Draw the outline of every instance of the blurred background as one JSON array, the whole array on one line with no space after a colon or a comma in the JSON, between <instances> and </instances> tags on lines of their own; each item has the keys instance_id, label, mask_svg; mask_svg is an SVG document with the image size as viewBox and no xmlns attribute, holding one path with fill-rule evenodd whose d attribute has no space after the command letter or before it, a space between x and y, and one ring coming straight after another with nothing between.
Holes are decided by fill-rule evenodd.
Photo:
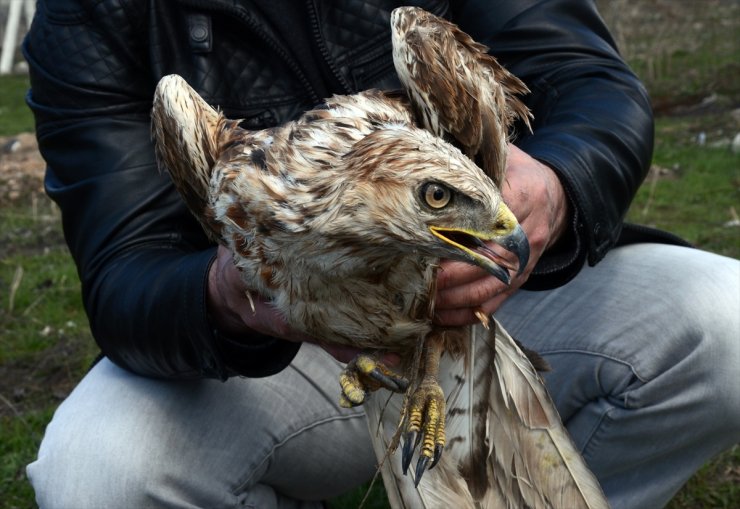
<instances>
[{"instance_id":1,"label":"blurred background","mask_svg":"<svg viewBox=\"0 0 740 509\"><path fill-rule=\"evenodd\" d=\"M17 46L26 30L34 4L31 0L0 0L0 241L0 508L35 508L32 492L25 478L24 468L34 457L45 426L54 411L84 373L97 353L81 304L77 274L64 244L59 212L42 191L44 164L36 150L32 117L23 100L29 85L26 70ZM740 258L740 19L740 0L596 0L625 58L649 88L657 118L655 162L629 213L629 221L661 227L680 235L701 248ZM670 509L718 508L733 509L740 507L740 447L736 446L708 463L673 499ZM357 507L366 487L330 502L333 509ZM387 508L380 487L375 487L366 508Z\"/></svg>"}]
</instances>

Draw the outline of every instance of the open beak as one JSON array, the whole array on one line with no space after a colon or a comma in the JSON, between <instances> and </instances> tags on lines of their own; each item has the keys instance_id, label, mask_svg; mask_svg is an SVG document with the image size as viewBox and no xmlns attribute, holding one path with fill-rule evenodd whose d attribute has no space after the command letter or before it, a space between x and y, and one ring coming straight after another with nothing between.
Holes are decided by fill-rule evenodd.
<instances>
[{"instance_id":1,"label":"open beak","mask_svg":"<svg viewBox=\"0 0 740 509\"><path fill-rule=\"evenodd\" d=\"M499 228L492 232L480 232L464 229L447 228L431 226L430 229L433 235L456 249L463 259L479 266L504 283L508 285L511 279L509 271L510 267L503 258L486 245L485 241L493 242L516 256L518 261L517 275L521 274L528 263L530 251L529 243L526 234L514 218L513 214L503 205L504 210L498 216L504 216L504 220L498 222L505 225L503 231Z\"/></svg>"}]
</instances>

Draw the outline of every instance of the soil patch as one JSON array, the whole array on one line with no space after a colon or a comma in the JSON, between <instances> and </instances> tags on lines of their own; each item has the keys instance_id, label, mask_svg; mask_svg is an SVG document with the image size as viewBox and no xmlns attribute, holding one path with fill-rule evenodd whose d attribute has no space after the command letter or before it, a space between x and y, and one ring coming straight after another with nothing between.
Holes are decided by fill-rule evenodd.
<instances>
[{"instance_id":1,"label":"soil patch","mask_svg":"<svg viewBox=\"0 0 740 509\"><path fill-rule=\"evenodd\" d=\"M28 201L33 194L43 195L43 179L45 167L45 163L38 151L36 139L33 133L23 133L8 137L0 137L0 190L0 207Z\"/></svg>"}]
</instances>

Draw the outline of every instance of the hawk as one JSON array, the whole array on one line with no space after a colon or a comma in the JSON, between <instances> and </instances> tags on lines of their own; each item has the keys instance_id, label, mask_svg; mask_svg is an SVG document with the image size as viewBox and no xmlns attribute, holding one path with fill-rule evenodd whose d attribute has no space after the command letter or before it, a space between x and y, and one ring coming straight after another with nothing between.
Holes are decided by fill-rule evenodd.
<instances>
[{"instance_id":1,"label":"hawk","mask_svg":"<svg viewBox=\"0 0 740 509\"><path fill-rule=\"evenodd\" d=\"M569 439L541 381L526 355L496 322L481 314L479 326L445 329L432 323L438 259L456 259L477 265L507 284L512 270L525 268L529 254L527 238L500 194L509 126L519 117L528 125L528 111L514 95L527 89L455 26L417 9L403 8L392 13L394 59L406 93L372 90L349 96L336 96L292 122L261 131L246 131L207 104L179 75L162 77L154 94L152 128L158 164L169 172L185 203L211 237L229 248L248 288L269 300L291 326L321 340L375 351L395 352L402 358L400 374L388 369L371 353L358 355L340 375L342 405L366 404L372 437L393 507L607 507L599 486ZM412 21L426 19L425 28L453 38L449 50L466 56L459 62L473 74L461 75L457 64L447 71L437 68L440 59L423 60L436 53L435 39L413 29ZM449 73L450 96L472 94L473 103L458 103L476 115L443 107L445 96L426 78ZM367 392L384 389L398 394L389 400ZM475 89L468 86L483 75L488 81ZM394 453L403 434L404 444L400 455ZM500 249L513 254L516 265Z\"/></svg>"}]
</instances>

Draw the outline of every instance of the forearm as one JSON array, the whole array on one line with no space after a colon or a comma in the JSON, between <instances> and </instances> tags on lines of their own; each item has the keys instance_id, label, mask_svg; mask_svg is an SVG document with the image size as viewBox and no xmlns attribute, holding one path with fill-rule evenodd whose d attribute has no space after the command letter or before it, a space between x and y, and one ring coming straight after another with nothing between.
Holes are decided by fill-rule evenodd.
<instances>
[{"instance_id":1,"label":"forearm","mask_svg":"<svg viewBox=\"0 0 740 509\"><path fill-rule=\"evenodd\" d=\"M156 168L149 136L148 118L131 116L126 119L104 118L79 122L72 119L56 129L41 127L40 148L49 165L46 181L47 192L59 205L62 212L65 235L82 280L83 298L94 336L104 354L127 369L143 375L161 377L207 377L224 378L231 375L264 376L278 371L289 364L298 346L262 336L245 334L232 340L215 333L215 327L209 319L207 305L207 276L215 254L215 247L209 243L199 225L186 209L169 181L169 176ZM126 144L115 145L115 140L126 140Z\"/></svg>"},{"instance_id":2,"label":"forearm","mask_svg":"<svg viewBox=\"0 0 740 509\"><path fill-rule=\"evenodd\" d=\"M148 65L149 44L143 30L140 37L126 37L116 30L117 19L93 2L69 2L63 6L42 3L22 49L29 63L32 89L28 102L35 115L40 150L47 163L46 191L61 207L65 236L81 278L84 302L94 336L104 354L128 369L143 375L162 377L224 377L232 375L262 376L276 372L289 363L299 346L261 336L244 334L232 340L216 333L207 310L207 276L216 251L174 190L168 175L156 168L150 134L149 115L155 82ZM70 41L74 39L94 41L95 53L70 52L60 62L58 41ZM127 12L138 27L146 27L143 10Z\"/></svg>"},{"instance_id":3,"label":"forearm","mask_svg":"<svg viewBox=\"0 0 740 509\"><path fill-rule=\"evenodd\" d=\"M534 134L520 140L519 147L554 170L562 182L576 215L575 232L584 242L591 264L599 261L618 237L624 215L647 171L652 153L653 127L647 96L638 97L637 82L629 83L628 76L623 83L615 83L617 71L608 80L591 77L588 85L577 87L570 93L564 93L551 103L545 122L536 125Z\"/></svg>"},{"instance_id":4,"label":"forearm","mask_svg":"<svg viewBox=\"0 0 740 509\"><path fill-rule=\"evenodd\" d=\"M87 274L83 296L93 334L103 353L116 363L132 371L146 376L188 378L210 377L225 378L226 372L214 333L207 318L203 281L212 257L212 250L185 253L174 248L152 246L134 250L107 263L95 274Z\"/></svg>"},{"instance_id":5,"label":"forearm","mask_svg":"<svg viewBox=\"0 0 740 509\"><path fill-rule=\"evenodd\" d=\"M590 264L599 261L618 238L623 218L635 193L648 169L652 151L653 129L651 110L645 90L616 52L609 35L591 2L564 0L533 0L528 2L506 2L502 11L475 1L463 2L459 14L462 26L491 48L492 53L515 74L526 82L532 92L526 99L535 116L532 136L520 128L515 143L523 150L552 169L557 175L568 197L573 223L564 233L560 242L544 254L529 283L529 287L544 288L564 283L578 271L587 257ZM503 13L504 19L495 16Z\"/></svg>"},{"instance_id":6,"label":"forearm","mask_svg":"<svg viewBox=\"0 0 740 509\"><path fill-rule=\"evenodd\" d=\"M208 314L207 297L207 278L215 256L215 247L187 253L174 245L163 247L142 247L123 255L104 269L88 287L85 299L95 337L102 349L114 362L142 375L172 378L199 378L204 377L224 379L234 375L257 377L276 373L291 362L300 344L280 340L250 331L230 336L222 333Z\"/></svg>"}]
</instances>

